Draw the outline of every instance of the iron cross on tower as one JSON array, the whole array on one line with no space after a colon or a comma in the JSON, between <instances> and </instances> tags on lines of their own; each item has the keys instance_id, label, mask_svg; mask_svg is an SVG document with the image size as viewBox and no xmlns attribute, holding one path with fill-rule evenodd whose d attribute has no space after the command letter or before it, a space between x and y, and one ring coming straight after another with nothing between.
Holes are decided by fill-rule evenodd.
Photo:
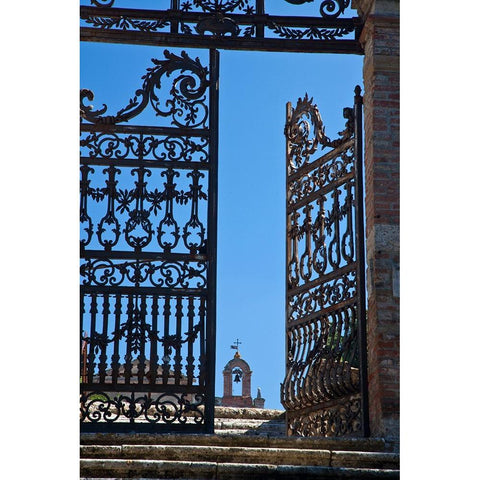
<instances>
[{"instance_id":1,"label":"iron cross on tower","mask_svg":"<svg viewBox=\"0 0 480 480\"><path fill-rule=\"evenodd\" d=\"M231 345L232 350L233 349L236 349L238 351L239 346L242 342L239 341L237 337L237 340L234 342L232 343L235 345Z\"/></svg>"}]
</instances>

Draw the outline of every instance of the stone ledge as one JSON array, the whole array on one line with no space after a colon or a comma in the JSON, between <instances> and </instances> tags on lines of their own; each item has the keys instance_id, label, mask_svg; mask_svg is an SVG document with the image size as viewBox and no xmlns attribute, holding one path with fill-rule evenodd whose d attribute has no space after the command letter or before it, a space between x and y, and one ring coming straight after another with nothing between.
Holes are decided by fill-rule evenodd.
<instances>
[{"instance_id":1,"label":"stone ledge","mask_svg":"<svg viewBox=\"0 0 480 480\"><path fill-rule=\"evenodd\" d=\"M268 409L246 408L231 407L215 406L215 418L230 418L253 419L265 420L280 419L285 419L285 411L283 410Z\"/></svg>"},{"instance_id":2,"label":"stone ledge","mask_svg":"<svg viewBox=\"0 0 480 480\"><path fill-rule=\"evenodd\" d=\"M183 461L201 461L221 463L253 464L264 463L276 465L315 466L329 466L338 467L396 469L399 467L399 455L391 453L346 451L336 451L313 449L279 448L209 446L143 445L103 446L97 445L81 446L81 458L102 460L113 459Z\"/></svg>"},{"instance_id":3,"label":"stone ledge","mask_svg":"<svg viewBox=\"0 0 480 480\"><path fill-rule=\"evenodd\" d=\"M214 462L187 462L144 460L81 460L80 465L82 479L95 477L105 479L107 475L118 477L136 478L177 479L202 480L210 479L235 480L295 479L308 480L341 479L362 480L385 479L399 479L399 470L389 470L346 468L284 465L280 466L265 464L239 464L235 463L221 464Z\"/></svg>"},{"instance_id":4,"label":"stone ledge","mask_svg":"<svg viewBox=\"0 0 480 480\"><path fill-rule=\"evenodd\" d=\"M385 452L385 440L377 438L338 438L312 437L307 438L301 437L281 437L275 436L226 434L222 435L208 434L117 434L83 433L79 437L81 445L198 445L225 446L283 448L304 448L322 450Z\"/></svg>"}]
</instances>

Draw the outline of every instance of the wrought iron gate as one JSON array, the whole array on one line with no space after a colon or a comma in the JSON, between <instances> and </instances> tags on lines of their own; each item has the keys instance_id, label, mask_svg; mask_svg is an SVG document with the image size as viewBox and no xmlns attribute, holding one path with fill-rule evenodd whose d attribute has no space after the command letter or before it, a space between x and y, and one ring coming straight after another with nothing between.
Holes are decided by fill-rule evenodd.
<instances>
[{"instance_id":1,"label":"wrought iron gate","mask_svg":"<svg viewBox=\"0 0 480 480\"><path fill-rule=\"evenodd\" d=\"M143 84L126 106L113 115L106 115L107 106L97 110L84 102L93 100L94 94L88 90L81 91L81 320L81 411L82 431L147 431L172 430L213 432L215 336L216 233L217 195L218 52L211 49L209 69L186 54L176 55L165 50L163 59L155 60L144 76ZM146 109L152 109L159 120L154 126L124 124L130 120L138 119Z\"/></svg>"},{"instance_id":2,"label":"wrought iron gate","mask_svg":"<svg viewBox=\"0 0 480 480\"><path fill-rule=\"evenodd\" d=\"M286 376L281 388L282 403L287 411L288 434L310 436L369 435L366 378L365 310L362 166L362 99L358 85L355 90L354 108L344 108L346 126L339 139L332 141L326 136L319 111L308 96L298 100L296 108L287 103L287 118L285 131L287 146L287 291L286 305L287 357ZM328 150L318 157L317 151L319 146Z\"/></svg>"},{"instance_id":3,"label":"wrought iron gate","mask_svg":"<svg viewBox=\"0 0 480 480\"><path fill-rule=\"evenodd\" d=\"M317 15L288 17L274 12L282 0L271 2L267 12L264 0L159 0L158 8L150 9L135 0L80 0L80 37L82 41L138 45L210 49L209 70L184 52L180 56L168 51L148 69L142 86L128 104L114 115L106 115L107 106L97 110L85 103L94 99L92 91L81 90L81 155L80 210L81 232L81 431L147 431L172 430L213 432L215 347L218 79L218 49L288 52L364 53L359 40L363 22L358 16L349 16L350 0L317 0ZM292 350L306 332L296 325L307 320L301 311L311 313L313 299L300 300L299 292L318 287L324 273L334 292L340 289L326 269L317 272L317 259L301 267L307 257L296 254L297 266L289 265L293 275L289 296L298 302L288 335ZM294 358L282 395L290 413L311 401L290 388L302 376L297 363L307 358L293 349ZM300 228L297 213L304 205L307 224L315 208L306 190L289 197L293 227ZM340 271L353 283L354 271L353 248L361 243L349 240L340 251L349 267L340 264ZM359 318L353 300L338 311L344 325ZM149 108L167 125L142 123L140 114ZM325 138L323 132L306 151L308 157ZM309 250L317 240L313 231L306 236ZM307 167L292 166L291 174L301 176ZM309 4L314 0L283 0L293 5ZM301 234L294 233L293 248L299 249ZM355 366L350 366L351 385L355 384ZM290 145L302 134L291 131ZM301 153L297 146L292 160L294 165ZM342 214L325 230L336 228ZM337 245L344 241L335 232ZM312 334L319 327L305 327ZM328 181L340 185L340 177ZM361 198L357 184L356 198ZM332 267L335 262L326 254Z\"/></svg>"}]
</instances>

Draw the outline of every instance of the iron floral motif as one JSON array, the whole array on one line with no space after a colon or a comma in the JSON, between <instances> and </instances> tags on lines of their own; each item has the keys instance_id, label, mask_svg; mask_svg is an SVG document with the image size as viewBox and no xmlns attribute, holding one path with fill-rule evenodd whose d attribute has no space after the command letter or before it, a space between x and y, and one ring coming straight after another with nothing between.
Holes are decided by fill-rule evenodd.
<instances>
[{"instance_id":1,"label":"iron floral motif","mask_svg":"<svg viewBox=\"0 0 480 480\"><path fill-rule=\"evenodd\" d=\"M80 266L80 273L83 278L82 284L86 286L115 286L126 285L147 286L171 288L206 288L207 262L169 261L158 262L154 261L125 261L117 263L109 259L88 259Z\"/></svg>"},{"instance_id":2,"label":"iron floral motif","mask_svg":"<svg viewBox=\"0 0 480 480\"><path fill-rule=\"evenodd\" d=\"M348 107L343 109L343 115L346 120L345 129L337 134L341 135L338 139L332 140L325 134L325 128L318 108L313 102L313 97L309 99L307 93L304 98L298 98L295 108L289 107L289 111L285 128L285 134L288 144L287 154L290 173L294 173L297 170L310 162L311 157L317 150L320 145L323 149L327 147L333 148L344 147L343 150L348 146L352 152L353 145L346 145L347 140L353 138L353 109ZM347 159L342 157L343 162Z\"/></svg>"},{"instance_id":3,"label":"iron floral motif","mask_svg":"<svg viewBox=\"0 0 480 480\"><path fill-rule=\"evenodd\" d=\"M85 19L85 22L97 28L107 29L136 30L143 32L154 32L169 25L169 21L164 19L158 20L141 20L133 18L129 18L124 15L117 17L106 17L90 16Z\"/></svg>"},{"instance_id":4,"label":"iron floral motif","mask_svg":"<svg viewBox=\"0 0 480 480\"><path fill-rule=\"evenodd\" d=\"M102 422L112 423L122 419L152 423L164 423L168 424L177 423L183 424L190 423L201 424L204 420L203 408L206 400L203 395L197 394L190 400L186 394L162 394L153 399L146 395L136 396L134 391L130 396L124 395L112 396L105 392L90 392L82 394L80 401L81 405L81 422Z\"/></svg>"},{"instance_id":5,"label":"iron floral motif","mask_svg":"<svg viewBox=\"0 0 480 480\"><path fill-rule=\"evenodd\" d=\"M193 5L205 12L216 13L231 13L238 9L242 9L245 13L250 14L254 13L254 7L248 4L250 0L193 0ZM188 11L192 9L192 3L189 1L183 1L180 8L184 11Z\"/></svg>"},{"instance_id":6,"label":"iron floral motif","mask_svg":"<svg viewBox=\"0 0 480 480\"><path fill-rule=\"evenodd\" d=\"M172 124L178 127L205 127L208 115L205 93L208 87L207 68L202 66L198 58L193 61L184 50L179 57L165 49L164 53L166 60L151 59L155 66L147 69L147 73L142 78L144 82L142 88L136 91L135 96L129 101L128 105L120 110L114 115L105 116L107 109L105 103L100 110L93 110L93 106L84 104L85 99L93 102L94 96L93 92L87 89L82 89L80 93L80 104L81 118L95 124L116 124L128 121L138 115L150 104L157 116L170 117ZM165 106L161 105L155 90L161 88L162 76L169 77L178 70L179 75L173 79L172 86L170 91L171 97L165 101ZM185 74L186 70L192 74Z\"/></svg>"},{"instance_id":7,"label":"iron floral motif","mask_svg":"<svg viewBox=\"0 0 480 480\"><path fill-rule=\"evenodd\" d=\"M185 12L191 11L195 7L200 9L204 12L215 13L231 13L241 9L245 14L250 15L255 13L255 7L249 4L249 0L183 0L179 8ZM322 0L319 9L321 16L325 18L336 18L343 14L350 5L350 0ZM115 0L90 0L91 4L98 7L113 7ZM296 5L300 5L313 2L315 0L284 0L289 3Z\"/></svg>"},{"instance_id":8,"label":"iron floral motif","mask_svg":"<svg viewBox=\"0 0 480 480\"><path fill-rule=\"evenodd\" d=\"M287 200L289 207L317 193L321 193L325 188L344 177L353 175L354 160L353 149L353 144L350 142L345 150L338 151L336 156L331 156L317 167L311 171L302 173L302 174L292 178L289 188Z\"/></svg>"},{"instance_id":9,"label":"iron floral motif","mask_svg":"<svg viewBox=\"0 0 480 480\"><path fill-rule=\"evenodd\" d=\"M349 181L343 184L343 193L338 189L331 190L329 197L320 193L313 197L312 201L308 203L302 203L303 207L293 211L289 214L287 236L290 246L287 265L288 279L288 288L292 289L306 284L335 269L346 267L354 262L354 208L353 182ZM291 205L295 208L296 204L292 201Z\"/></svg>"},{"instance_id":10,"label":"iron floral motif","mask_svg":"<svg viewBox=\"0 0 480 480\"><path fill-rule=\"evenodd\" d=\"M187 173L182 180L192 179L186 186L185 190L178 188L175 179L180 176L179 171L172 168L162 169L159 175L165 178L163 190L148 188L147 178L152 176L152 170L142 166L128 170L131 175L136 177L134 189L117 188L118 183L117 176L123 171L111 165L102 171L107 174L106 187L93 189L90 185L89 174L94 173L94 169L84 164L81 168L82 175L81 186L81 207L80 218L85 234L81 241L84 248L89 245L92 239L94 221L87 211L89 196L95 203L107 199L106 212L97 225L97 234L98 242L105 251L111 251L118 243L123 232L126 243L135 251L141 251L151 244L155 236L159 247L167 253L173 251L182 239L184 248L191 253L197 253L203 250L206 244L206 228L200 214L200 206L208 199L201 181L206 175L195 168ZM174 214L174 204L183 205L190 205L190 216L184 220L182 233L182 224L179 224ZM163 217L159 219L154 218L163 210ZM120 222L123 213L124 218L122 230ZM170 153L174 156L174 145ZM153 221L158 222L155 230ZM114 154L110 148L109 156Z\"/></svg>"},{"instance_id":11,"label":"iron floral motif","mask_svg":"<svg viewBox=\"0 0 480 480\"><path fill-rule=\"evenodd\" d=\"M288 144L287 156L289 169L293 171L308 163L311 155L315 153L319 144L325 141L325 129L319 112L317 106L313 104L313 98L309 99L307 93L304 98L299 98L296 106L293 110L290 104L285 130L285 134Z\"/></svg>"},{"instance_id":12,"label":"iron floral motif","mask_svg":"<svg viewBox=\"0 0 480 480\"><path fill-rule=\"evenodd\" d=\"M331 29L333 28L323 28L311 27L303 29L288 27L276 24L275 22L269 22L265 25L281 38L292 39L302 39L306 38L310 39L329 40L333 40L337 38L340 38L351 33L355 30L354 27L346 27Z\"/></svg>"},{"instance_id":13,"label":"iron floral motif","mask_svg":"<svg viewBox=\"0 0 480 480\"><path fill-rule=\"evenodd\" d=\"M324 282L317 287L291 296L288 301L289 309L288 322L295 322L323 309L354 298L356 294L356 276L354 270L340 277L330 281Z\"/></svg>"},{"instance_id":14,"label":"iron floral motif","mask_svg":"<svg viewBox=\"0 0 480 480\"><path fill-rule=\"evenodd\" d=\"M136 135L130 134L126 135L112 132L89 132L79 141L83 153L91 158L97 158L117 160L136 158L143 160L173 161L208 163L208 139L204 137L166 136L140 134Z\"/></svg>"}]
</instances>

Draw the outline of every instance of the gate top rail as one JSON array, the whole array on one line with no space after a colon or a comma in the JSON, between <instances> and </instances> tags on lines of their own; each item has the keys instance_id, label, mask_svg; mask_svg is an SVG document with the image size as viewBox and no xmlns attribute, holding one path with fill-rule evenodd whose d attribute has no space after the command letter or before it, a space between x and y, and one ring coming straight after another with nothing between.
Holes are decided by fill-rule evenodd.
<instances>
[{"instance_id":1,"label":"gate top rail","mask_svg":"<svg viewBox=\"0 0 480 480\"><path fill-rule=\"evenodd\" d=\"M81 40L99 42L152 45L165 45L186 47L215 48L239 50L346 53L362 54L363 50L358 40L364 23L358 16L343 18L342 16L350 5L350 0L325 0L319 3L319 16L291 16L270 14L266 13L263 0L198 0L188 1L172 0L169 9L160 10L114 7L115 0L91 0L92 6L80 6L81 30ZM290 4L300 5L314 0L285 0Z\"/></svg>"}]
</instances>

